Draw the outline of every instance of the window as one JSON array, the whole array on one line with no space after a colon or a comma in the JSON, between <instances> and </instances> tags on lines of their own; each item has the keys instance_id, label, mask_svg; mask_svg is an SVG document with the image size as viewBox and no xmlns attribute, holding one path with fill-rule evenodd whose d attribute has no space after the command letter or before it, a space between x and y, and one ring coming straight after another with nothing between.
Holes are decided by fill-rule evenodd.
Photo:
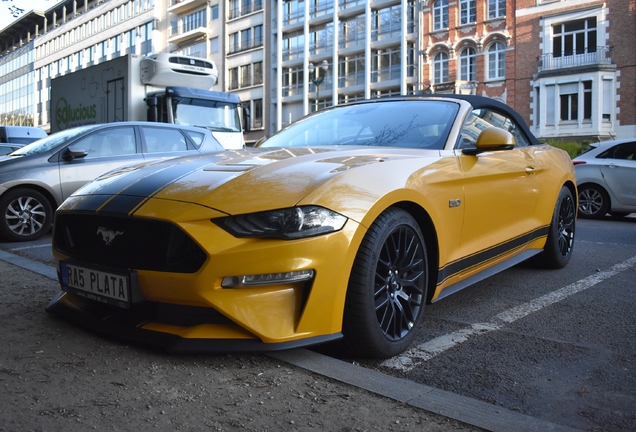
<instances>
[{"instance_id":1,"label":"window","mask_svg":"<svg viewBox=\"0 0 636 432\"><path fill-rule=\"evenodd\" d=\"M219 38L217 37L215 37L210 40L211 48L210 46L211 53L218 53L219 51Z\"/></svg>"},{"instance_id":2,"label":"window","mask_svg":"<svg viewBox=\"0 0 636 432\"><path fill-rule=\"evenodd\" d=\"M391 49L372 51L371 72L371 82L381 82L391 80L396 80L400 78L401 70L401 52L398 46Z\"/></svg>"},{"instance_id":3,"label":"window","mask_svg":"<svg viewBox=\"0 0 636 432\"><path fill-rule=\"evenodd\" d=\"M184 151L188 150L186 139L180 131L166 128L142 126L141 129L143 138L145 145L145 153L154 153L165 152Z\"/></svg>"},{"instance_id":4,"label":"window","mask_svg":"<svg viewBox=\"0 0 636 432\"><path fill-rule=\"evenodd\" d=\"M206 47L206 41L202 41L179 49L178 52L179 54L189 56L203 58L207 58Z\"/></svg>"},{"instance_id":5,"label":"window","mask_svg":"<svg viewBox=\"0 0 636 432\"><path fill-rule=\"evenodd\" d=\"M558 24L553 26L553 57L569 56L577 54L583 54L596 52L597 44L597 29L596 17L592 17Z\"/></svg>"},{"instance_id":6,"label":"window","mask_svg":"<svg viewBox=\"0 0 636 432\"><path fill-rule=\"evenodd\" d=\"M205 134L192 131L188 130L183 130L184 133L193 141L196 148L200 148L205 139Z\"/></svg>"},{"instance_id":7,"label":"window","mask_svg":"<svg viewBox=\"0 0 636 432\"><path fill-rule=\"evenodd\" d=\"M460 24L465 24L472 23L476 22L476 0L460 0Z\"/></svg>"},{"instance_id":8,"label":"window","mask_svg":"<svg viewBox=\"0 0 636 432\"><path fill-rule=\"evenodd\" d=\"M239 47L243 50L246 49L251 48L253 43L252 38L252 30L253 29L250 28L243 30L241 32L241 47Z\"/></svg>"},{"instance_id":9,"label":"window","mask_svg":"<svg viewBox=\"0 0 636 432\"><path fill-rule=\"evenodd\" d=\"M213 5L215 6L211 6L211 19L213 20L217 20L219 17L219 9L218 5Z\"/></svg>"},{"instance_id":10,"label":"window","mask_svg":"<svg viewBox=\"0 0 636 432\"><path fill-rule=\"evenodd\" d=\"M132 28L127 34L127 38L128 44L127 53L130 54L135 54L136 52L137 32L137 28Z\"/></svg>"},{"instance_id":11,"label":"window","mask_svg":"<svg viewBox=\"0 0 636 432\"><path fill-rule=\"evenodd\" d=\"M458 148L474 148L478 137L481 132L488 127L497 127L505 130L511 133L515 139L515 147L522 147L528 146L530 142L527 137L518 126L514 119L510 118L506 115L496 111L482 108L473 110L466 120L460 133Z\"/></svg>"},{"instance_id":12,"label":"window","mask_svg":"<svg viewBox=\"0 0 636 432\"><path fill-rule=\"evenodd\" d=\"M560 105L560 121L574 121L578 120L578 96L577 85L575 84L573 85L564 85L560 86L560 93L559 97Z\"/></svg>"},{"instance_id":13,"label":"window","mask_svg":"<svg viewBox=\"0 0 636 432\"><path fill-rule=\"evenodd\" d=\"M488 17L489 19L501 17L505 16L506 12L506 0L488 0Z\"/></svg>"},{"instance_id":14,"label":"window","mask_svg":"<svg viewBox=\"0 0 636 432\"><path fill-rule=\"evenodd\" d=\"M609 149L597 156L597 158L605 158L625 160L636 160L636 142L628 142L628 143L617 145Z\"/></svg>"},{"instance_id":15,"label":"window","mask_svg":"<svg viewBox=\"0 0 636 432\"><path fill-rule=\"evenodd\" d=\"M254 129L255 128L263 128L263 103L262 99L255 99L253 102L252 119Z\"/></svg>"},{"instance_id":16,"label":"window","mask_svg":"<svg viewBox=\"0 0 636 432\"><path fill-rule=\"evenodd\" d=\"M104 130L102 130L89 135L73 144L74 148L86 150L87 154L86 159L111 156L127 155L136 153L136 145L134 128L130 127L123 127Z\"/></svg>"},{"instance_id":17,"label":"window","mask_svg":"<svg viewBox=\"0 0 636 432\"><path fill-rule=\"evenodd\" d=\"M239 84L241 88L251 86L251 78L250 73L251 65L240 66L240 82Z\"/></svg>"},{"instance_id":18,"label":"window","mask_svg":"<svg viewBox=\"0 0 636 432\"><path fill-rule=\"evenodd\" d=\"M583 120L591 120L592 114L592 81L583 81Z\"/></svg>"},{"instance_id":19,"label":"window","mask_svg":"<svg viewBox=\"0 0 636 432\"><path fill-rule=\"evenodd\" d=\"M282 90L283 96L290 96L300 94L302 94L303 87L304 71L302 68L284 68L282 76Z\"/></svg>"},{"instance_id":20,"label":"window","mask_svg":"<svg viewBox=\"0 0 636 432\"><path fill-rule=\"evenodd\" d=\"M254 72L253 85L258 85L263 83L263 62L257 62L253 64L254 68Z\"/></svg>"},{"instance_id":21,"label":"window","mask_svg":"<svg viewBox=\"0 0 636 432\"><path fill-rule=\"evenodd\" d=\"M448 61L449 57L446 52L439 52L434 56L433 61L434 74L434 78L433 82L436 84L448 82Z\"/></svg>"},{"instance_id":22,"label":"window","mask_svg":"<svg viewBox=\"0 0 636 432\"><path fill-rule=\"evenodd\" d=\"M488 79L501 79L505 78L505 45L501 42L494 42L488 49Z\"/></svg>"},{"instance_id":23,"label":"window","mask_svg":"<svg viewBox=\"0 0 636 432\"><path fill-rule=\"evenodd\" d=\"M476 52L474 48L469 47L462 50L459 55L460 65L460 80L467 81L476 81Z\"/></svg>"},{"instance_id":24,"label":"window","mask_svg":"<svg viewBox=\"0 0 636 432\"><path fill-rule=\"evenodd\" d=\"M433 6L433 30L439 30L443 29L448 28L448 0L437 0Z\"/></svg>"},{"instance_id":25,"label":"window","mask_svg":"<svg viewBox=\"0 0 636 432\"><path fill-rule=\"evenodd\" d=\"M262 46L263 44L263 27L262 25L258 25L254 27L254 46Z\"/></svg>"},{"instance_id":26,"label":"window","mask_svg":"<svg viewBox=\"0 0 636 432\"><path fill-rule=\"evenodd\" d=\"M304 35L301 33L296 33L298 34L288 36L283 38L283 61L290 60L301 57L303 53L305 43L304 39Z\"/></svg>"},{"instance_id":27,"label":"window","mask_svg":"<svg viewBox=\"0 0 636 432\"><path fill-rule=\"evenodd\" d=\"M240 47L239 40L239 34L238 32L229 35L229 53L231 53L239 51Z\"/></svg>"},{"instance_id":28,"label":"window","mask_svg":"<svg viewBox=\"0 0 636 432\"><path fill-rule=\"evenodd\" d=\"M593 107L592 104L592 81L589 80L578 83L568 83L559 85L559 95L560 121L578 121L581 115L583 120L591 120Z\"/></svg>"},{"instance_id":29,"label":"window","mask_svg":"<svg viewBox=\"0 0 636 432\"><path fill-rule=\"evenodd\" d=\"M153 21L145 24L140 27L141 33L141 45L140 54L144 55L148 54L152 52L152 32L154 28Z\"/></svg>"},{"instance_id":30,"label":"window","mask_svg":"<svg viewBox=\"0 0 636 432\"><path fill-rule=\"evenodd\" d=\"M237 68L232 68L228 70L229 74L229 89L231 90L238 89L239 87L239 69Z\"/></svg>"}]
</instances>

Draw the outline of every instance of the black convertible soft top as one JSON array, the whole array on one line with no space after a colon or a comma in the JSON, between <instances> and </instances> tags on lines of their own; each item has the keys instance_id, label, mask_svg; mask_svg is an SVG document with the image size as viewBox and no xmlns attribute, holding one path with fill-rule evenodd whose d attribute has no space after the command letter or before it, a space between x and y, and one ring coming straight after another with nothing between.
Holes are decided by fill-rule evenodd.
<instances>
[{"instance_id":1,"label":"black convertible soft top","mask_svg":"<svg viewBox=\"0 0 636 432\"><path fill-rule=\"evenodd\" d=\"M448 94L431 94L423 96L425 98L433 97L438 98L443 98L460 99L465 100L471 104L476 109L480 108L491 109L505 114L513 118L517 123L532 145L540 145L541 143L530 131L523 117L513 109L507 105L494 99L482 96L470 95Z\"/></svg>"}]
</instances>

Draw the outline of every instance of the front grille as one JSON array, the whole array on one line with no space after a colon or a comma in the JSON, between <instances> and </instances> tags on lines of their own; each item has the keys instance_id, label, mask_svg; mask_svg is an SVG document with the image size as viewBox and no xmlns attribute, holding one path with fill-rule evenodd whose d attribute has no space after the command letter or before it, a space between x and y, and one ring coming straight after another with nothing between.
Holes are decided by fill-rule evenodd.
<instances>
[{"instance_id":1,"label":"front grille","mask_svg":"<svg viewBox=\"0 0 636 432\"><path fill-rule=\"evenodd\" d=\"M56 250L80 261L108 267L181 273L194 273L201 267L207 258L205 251L189 236L177 226L169 222L139 218L91 214L61 213L56 215L54 230L54 243Z\"/></svg>"}]
</instances>

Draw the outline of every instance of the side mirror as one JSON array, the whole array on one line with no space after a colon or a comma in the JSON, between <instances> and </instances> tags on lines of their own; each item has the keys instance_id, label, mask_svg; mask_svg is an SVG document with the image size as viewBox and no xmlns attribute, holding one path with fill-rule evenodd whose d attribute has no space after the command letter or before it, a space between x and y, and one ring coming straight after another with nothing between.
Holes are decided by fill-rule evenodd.
<instances>
[{"instance_id":1,"label":"side mirror","mask_svg":"<svg viewBox=\"0 0 636 432\"><path fill-rule=\"evenodd\" d=\"M267 136L263 136L252 146L255 147L260 147L260 146L267 138Z\"/></svg>"},{"instance_id":2,"label":"side mirror","mask_svg":"<svg viewBox=\"0 0 636 432\"><path fill-rule=\"evenodd\" d=\"M480 153L490 151L509 150L515 147L515 140L513 135L507 131L497 127L488 127L481 132L478 137L476 143L476 147L472 148L466 148L462 150L463 154L472 155L477 155Z\"/></svg>"},{"instance_id":3,"label":"side mirror","mask_svg":"<svg viewBox=\"0 0 636 432\"><path fill-rule=\"evenodd\" d=\"M83 158L87 156L87 151L83 149L74 149L70 147L69 147L64 151L63 155L63 159L69 161L75 159Z\"/></svg>"}]
</instances>

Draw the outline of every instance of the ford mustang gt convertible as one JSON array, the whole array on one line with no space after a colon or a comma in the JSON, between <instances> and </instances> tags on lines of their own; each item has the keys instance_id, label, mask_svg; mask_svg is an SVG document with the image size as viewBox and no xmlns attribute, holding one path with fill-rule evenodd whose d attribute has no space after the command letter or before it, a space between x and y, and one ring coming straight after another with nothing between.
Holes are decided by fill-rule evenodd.
<instances>
[{"instance_id":1,"label":"ford mustang gt convertible","mask_svg":"<svg viewBox=\"0 0 636 432\"><path fill-rule=\"evenodd\" d=\"M461 289L528 259L543 268L561 268L569 262L573 250L577 197L574 167L567 153L536 141L519 115L499 101L475 96L432 95L368 100L328 108L304 117L254 148L164 159L111 171L78 190L59 207L54 219L53 249L62 290L51 299L46 311L63 316L102 334L161 347L171 352L217 352L278 350L339 340L340 347L357 356L385 358L398 354L411 344L427 303L436 302Z\"/></svg>"}]
</instances>

